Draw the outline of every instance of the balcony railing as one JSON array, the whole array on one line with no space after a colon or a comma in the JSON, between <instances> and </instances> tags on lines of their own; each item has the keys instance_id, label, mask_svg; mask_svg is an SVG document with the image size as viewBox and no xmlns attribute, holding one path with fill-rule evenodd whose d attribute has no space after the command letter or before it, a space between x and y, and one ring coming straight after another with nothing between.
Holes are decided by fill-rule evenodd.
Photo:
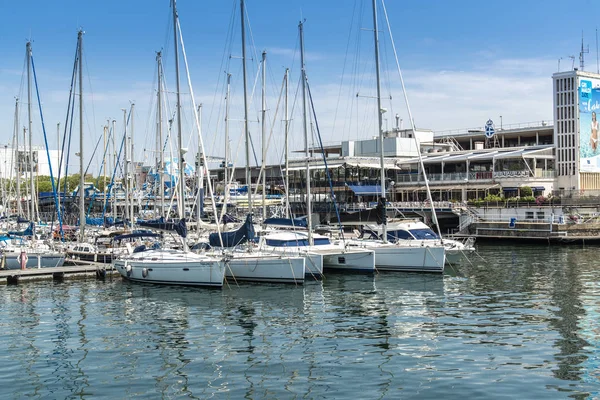
<instances>
[{"instance_id":1,"label":"balcony railing","mask_svg":"<svg viewBox=\"0 0 600 400\"><path fill-rule=\"evenodd\" d=\"M496 132L500 133L507 130L513 130L542 127L541 128L553 126L553 122L550 118L550 120L546 120L511 124L504 124L500 127L497 123L496 128ZM471 134L475 133L479 133L483 134L485 131L485 127L482 126L465 129L459 129L439 131L434 132L434 137L438 138L446 136L457 136Z\"/></svg>"},{"instance_id":2,"label":"balcony railing","mask_svg":"<svg viewBox=\"0 0 600 400\"><path fill-rule=\"evenodd\" d=\"M473 181L487 181L500 178L529 178L533 177L540 178L555 178L555 171L551 170L541 171L536 171L534 176L529 170L520 170L518 171L483 171L461 172L428 174L427 177L430 182L446 182L451 183ZM397 183L424 183L423 174L410 174L408 175L399 175L395 178Z\"/></svg>"}]
</instances>

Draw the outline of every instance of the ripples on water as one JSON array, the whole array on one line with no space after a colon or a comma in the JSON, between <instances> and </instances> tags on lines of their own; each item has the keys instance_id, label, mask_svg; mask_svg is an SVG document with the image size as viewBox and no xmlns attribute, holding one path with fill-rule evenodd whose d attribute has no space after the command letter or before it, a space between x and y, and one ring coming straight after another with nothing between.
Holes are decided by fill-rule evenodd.
<instances>
[{"instance_id":1,"label":"ripples on water","mask_svg":"<svg viewBox=\"0 0 600 400\"><path fill-rule=\"evenodd\" d=\"M599 396L600 362L599 281L597 247L496 246L479 245L480 258L457 266L444 276L387 273L375 276L353 275L328 275L324 281L301 286L251 285L212 290L141 285L115 280L55 283L31 283L1 288L0 321L0 391L4 398L121 398L138 396L153 398L416 398L583 398Z\"/></svg>"}]
</instances>

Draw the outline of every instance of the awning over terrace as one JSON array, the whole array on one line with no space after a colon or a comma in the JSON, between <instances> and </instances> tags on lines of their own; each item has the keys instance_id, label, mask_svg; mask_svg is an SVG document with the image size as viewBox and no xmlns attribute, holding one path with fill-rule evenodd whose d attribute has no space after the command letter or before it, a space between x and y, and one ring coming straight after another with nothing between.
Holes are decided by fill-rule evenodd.
<instances>
[{"instance_id":1,"label":"awning over terrace","mask_svg":"<svg viewBox=\"0 0 600 400\"><path fill-rule=\"evenodd\" d=\"M348 185L349 188L357 195L377 195L381 194L381 185ZM386 190L389 191L389 188Z\"/></svg>"}]
</instances>

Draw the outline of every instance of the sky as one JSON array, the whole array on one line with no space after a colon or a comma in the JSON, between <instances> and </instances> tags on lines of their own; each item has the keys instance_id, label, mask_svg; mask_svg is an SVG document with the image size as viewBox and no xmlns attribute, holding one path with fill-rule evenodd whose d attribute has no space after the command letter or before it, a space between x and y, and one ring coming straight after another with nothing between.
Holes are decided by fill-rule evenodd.
<instances>
[{"instance_id":1,"label":"sky","mask_svg":"<svg viewBox=\"0 0 600 400\"><path fill-rule=\"evenodd\" d=\"M596 32L600 1L584 0L571 4L556 0L456 1L386 0L385 4L415 126L440 131L481 127L489 118L504 126L552 119L551 73L578 67L582 36L589 53L585 54L586 71L597 71ZM0 0L0 13L5 17L0 27L0 120L1 144L10 144L13 140L15 96L21 99L19 131L26 125L27 97L24 61L26 41L31 40L46 132L51 148L56 148L63 136L78 29L85 31L83 40L84 158L87 164L106 123L115 119L117 143L123 137L123 109L135 104L133 133L136 159L150 165L156 154L156 52L162 50L168 102L165 114L172 117L175 107L175 91L172 13L169 0L85 1ZM257 161L261 162L261 75L259 64L262 51L266 51L266 135L273 137L268 142L267 163L279 163L283 158L284 99L280 97L284 73L289 68L290 151L303 149L298 32L298 21L304 21L305 65L316 117L310 126L318 126L324 144L377 136L376 91L371 0L246 0L246 26L248 59L249 125ZM231 73L229 132L231 155L237 167L245 165L243 146L243 97L239 0L178 0L177 7L196 104L202 104L201 125L206 155L224 157L226 73ZM408 115L381 1L378 0L382 107L386 108L384 128L393 128L396 114L408 128ZM188 162L196 152L199 134L194 129L191 97L183 61L180 56L183 140ZM35 91L32 107L34 145L44 145L43 131ZM75 153L79 151L78 117L75 116L69 169L77 168ZM103 143L91 163L91 172L99 172ZM176 149L175 130L166 148ZM60 140L57 136L57 123L61 124Z\"/></svg>"}]
</instances>

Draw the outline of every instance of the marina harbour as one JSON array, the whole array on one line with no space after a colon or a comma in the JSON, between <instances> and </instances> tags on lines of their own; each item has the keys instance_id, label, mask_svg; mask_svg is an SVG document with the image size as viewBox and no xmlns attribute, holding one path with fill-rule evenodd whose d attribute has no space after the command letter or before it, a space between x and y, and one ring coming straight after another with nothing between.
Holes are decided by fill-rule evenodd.
<instances>
[{"instance_id":1,"label":"marina harbour","mask_svg":"<svg viewBox=\"0 0 600 400\"><path fill-rule=\"evenodd\" d=\"M565 7L550 4L542 10L510 0L499 9L493 3L467 8L439 2L424 33L418 8L384 0L356 0L353 5L303 0L299 19L292 3L231 0L231 9L218 2L175 0L152 2L107 0L101 4L82 2L63 7L29 7L18 2L7 4L7 23L0 26L5 54L0 70L0 122L4 129L0 141L0 389L3 398L69 398L396 399L407 398L482 399L600 399L600 146L600 66L596 28L596 70L590 66L589 31L575 45L562 36L530 44L538 54L515 60L508 54L526 54L522 23L533 18L508 18L484 31L471 23L517 9L540 18L548 35L548 11ZM478 48L457 47L453 34L479 41ZM517 32L520 36L510 47L499 46ZM452 33L455 24L478 34Z\"/></svg>"},{"instance_id":2,"label":"marina harbour","mask_svg":"<svg viewBox=\"0 0 600 400\"><path fill-rule=\"evenodd\" d=\"M479 244L479 257L446 270L445 275L380 273L375 275L329 274L326 279L299 286L246 284L231 285L220 291L131 283L116 276L102 280L48 281L6 286L1 291L0 324L4 339L0 345L4 397L190 398L348 398L360 392L362 398L553 398L594 398L599 395L598 304L600 274L596 262L597 246L499 245Z\"/></svg>"}]
</instances>

